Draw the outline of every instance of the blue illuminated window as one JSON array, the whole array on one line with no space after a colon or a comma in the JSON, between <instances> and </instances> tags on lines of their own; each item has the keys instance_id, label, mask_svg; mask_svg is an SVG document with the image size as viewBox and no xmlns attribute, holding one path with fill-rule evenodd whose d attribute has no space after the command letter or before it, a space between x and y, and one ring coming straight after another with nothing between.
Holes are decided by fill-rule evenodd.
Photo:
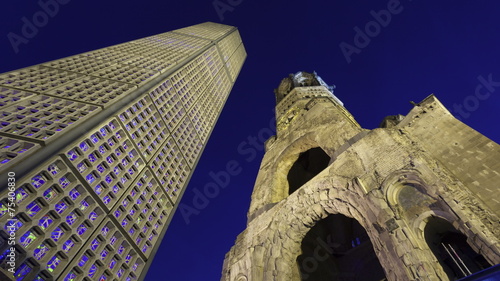
<instances>
[{"instance_id":1,"label":"blue illuminated window","mask_svg":"<svg viewBox=\"0 0 500 281\"><path fill-rule=\"evenodd\" d=\"M100 153L104 155L105 154L107 150L105 146L104 145L100 145L98 149Z\"/></svg>"},{"instance_id":2,"label":"blue illuminated window","mask_svg":"<svg viewBox=\"0 0 500 281\"><path fill-rule=\"evenodd\" d=\"M77 275L72 271L70 271L66 276L64 279L64 281L75 281L77 277Z\"/></svg>"},{"instance_id":3,"label":"blue illuminated window","mask_svg":"<svg viewBox=\"0 0 500 281\"><path fill-rule=\"evenodd\" d=\"M83 267L89 259L87 255L85 253L81 258L79 262L78 261L78 266Z\"/></svg>"},{"instance_id":4,"label":"blue illuminated window","mask_svg":"<svg viewBox=\"0 0 500 281\"><path fill-rule=\"evenodd\" d=\"M43 198L44 196L45 200L49 202L53 200L57 195L56 191L52 188L47 189L43 194Z\"/></svg>"},{"instance_id":5,"label":"blue illuminated window","mask_svg":"<svg viewBox=\"0 0 500 281\"><path fill-rule=\"evenodd\" d=\"M105 168L102 164L98 164L96 168L98 172L102 174L104 171L105 173L106 168L106 166Z\"/></svg>"},{"instance_id":6,"label":"blue illuminated window","mask_svg":"<svg viewBox=\"0 0 500 281\"><path fill-rule=\"evenodd\" d=\"M106 161L110 164L111 164L115 161L113 157L112 156L108 156L107 158L106 156Z\"/></svg>"},{"instance_id":7,"label":"blue illuminated window","mask_svg":"<svg viewBox=\"0 0 500 281\"><path fill-rule=\"evenodd\" d=\"M61 228L57 227L53 232L52 230L51 237L56 243L64 234L64 233Z\"/></svg>"},{"instance_id":8,"label":"blue illuminated window","mask_svg":"<svg viewBox=\"0 0 500 281\"><path fill-rule=\"evenodd\" d=\"M88 165L84 162L82 162L77 165L77 170L81 173L83 173L86 169L87 171Z\"/></svg>"},{"instance_id":9,"label":"blue illuminated window","mask_svg":"<svg viewBox=\"0 0 500 281\"><path fill-rule=\"evenodd\" d=\"M63 244L62 248L65 253L67 253L72 249L75 244L75 243L71 237L70 239L69 239Z\"/></svg>"},{"instance_id":10,"label":"blue illuminated window","mask_svg":"<svg viewBox=\"0 0 500 281\"><path fill-rule=\"evenodd\" d=\"M102 193L103 189L102 185L100 184L98 184L94 189L96 193L96 194L100 195Z\"/></svg>"},{"instance_id":11,"label":"blue illuminated window","mask_svg":"<svg viewBox=\"0 0 500 281\"><path fill-rule=\"evenodd\" d=\"M24 263L15 271L14 276L16 279L16 281L24 280L24 279L32 270L31 266L26 263Z\"/></svg>"},{"instance_id":12,"label":"blue illuminated window","mask_svg":"<svg viewBox=\"0 0 500 281\"><path fill-rule=\"evenodd\" d=\"M104 127L100 129L100 132L102 136L106 136L109 132L107 128Z\"/></svg>"},{"instance_id":13,"label":"blue illuminated window","mask_svg":"<svg viewBox=\"0 0 500 281\"><path fill-rule=\"evenodd\" d=\"M29 197L29 193L23 188L18 188L15 193L16 197L16 201L17 203L21 203L23 201L28 197Z\"/></svg>"},{"instance_id":14,"label":"blue illuminated window","mask_svg":"<svg viewBox=\"0 0 500 281\"><path fill-rule=\"evenodd\" d=\"M109 252L105 249L101 252L100 257L101 255L101 260L102 260L104 261L107 256Z\"/></svg>"},{"instance_id":15,"label":"blue illuminated window","mask_svg":"<svg viewBox=\"0 0 500 281\"><path fill-rule=\"evenodd\" d=\"M80 194L77 189L74 189L70 191L69 195L72 200L76 200L80 195Z\"/></svg>"},{"instance_id":16,"label":"blue illuminated window","mask_svg":"<svg viewBox=\"0 0 500 281\"><path fill-rule=\"evenodd\" d=\"M55 164L51 164L50 166L49 164L48 171L53 175L55 175L59 173L60 171L59 167Z\"/></svg>"},{"instance_id":17,"label":"blue illuminated window","mask_svg":"<svg viewBox=\"0 0 500 281\"><path fill-rule=\"evenodd\" d=\"M91 212L88 217L90 219L88 220L95 221L97 219L98 215L96 212Z\"/></svg>"},{"instance_id":18,"label":"blue illuminated window","mask_svg":"<svg viewBox=\"0 0 500 281\"><path fill-rule=\"evenodd\" d=\"M41 209L41 208L37 202L35 201L31 202L26 208L27 209L26 212L30 217L34 217Z\"/></svg>"},{"instance_id":19,"label":"blue illuminated window","mask_svg":"<svg viewBox=\"0 0 500 281\"><path fill-rule=\"evenodd\" d=\"M120 245L117 251L118 254L122 254L125 249L126 248L122 245Z\"/></svg>"},{"instance_id":20,"label":"blue illuminated window","mask_svg":"<svg viewBox=\"0 0 500 281\"><path fill-rule=\"evenodd\" d=\"M88 275L89 277L93 277L95 274L98 268L97 264L94 263L90 268L89 271Z\"/></svg>"},{"instance_id":21,"label":"blue illuminated window","mask_svg":"<svg viewBox=\"0 0 500 281\"><path fill-rule=\"evenodd\" d=\"M66 221L70 226L73 225L75 223L78 217L76 213L72 212L66 217Z\"/></svg>"},{"instance_id":22,"label":"blue illuminated window","mask_svg":"<svg viewBox=\"0 0 500 281\"><path fill-rule=\"evenodd\" d=\"M98 143L100 140L100 138L98 134L94 134L90 136L91 141L94 143Z\"/></svg>"},{"instance_id":23,"label":"blue illuminated window","mask_svg":"<svg viewBox=\"0 0 500 281\"><path fill-rule=\"evenodd\" d=\"M61 177L59 181L60 184L62 188L66 188L70 183L70 181L65 177Z\"/></svg>"},{"instance_id":24,"label":"blue illuminated window","mask_svg":"<svg viewBox=\"0 0 500 281\"><path fill-rule=\"evenodd\" d=\"M38 225L42 230L46 230L54 221L54 219L49 215L44 215L39 221Z\"/></svg>"},{"instance_id":25,"label":"blue illuminated window","mask_svg":"<svg viewBox=\"0 0 500 281\"><path fill-rule=\"evenodd\" d=\"M113 181L113 177L110 175L106 175L105 180L108 184L111 184Z\"/></svg>"},{"instance_id":26,"label":"blue illuminated window","mask_svg":"<svg viewBox=\"0 0 500 281\"><path fill-rule=\"evenodd\" d=\"M101 235L105 237L108 235L109 231L110 230L108 226L104 226L101 231Z\"/></svg>"},{"instance_id":27,"label":"blue illuminated window","mask_svg":"<svg viewBox=\"0 0 500 281\"><path fill-rule=\"evenodd\" d=\"M90 173L90 174L86 176L86 181L90 184L92 184L96 179L95 175L92 173Z\"/></svg>"},{"instance_id":28,"label":"blue illuminated window","mask_svg":"<svg viewBox=\"0 0 500 281\"><path fill-rule=\"evenodd\" d=\"M77 233L80 235L83 235L87 230L88 229L86 225L82 223L77 229Z\"/></svg>"},{"instance_id":29,"label":"blue illuminated window","mask_svg":"<svg viewBox=\"0 0 500 281\"><path fill-rule=\"evenodd\" d=\"M48 246L47 246L43 243L40 245L34 250L33 255L37 260L41 260L49 250Z\"/></svg>"},{"instance_id":30,"label":"blue illuminated window","mask_svg":"<svg viewBox=\"0 0 500 281\"><path fill-rule=\"evenodd\" d=\"M20 237L20 242L21 246L25 247L26 248L32 244L36 239L36 237L34 233L30 231L29 231L24 234L24 235Z\"/></svg>"},{"instance_id":31,"label":"blue illuminated window","mask_svg":"<svg viewBox=\"0 0 500 281\"><path fill-rule=\"evenodd\" d=\"M72 161L73 161L79 157L79 155L75 150L71 150L67 153L67 157Z\"/></svg>"},{"instance_id":32,"label":"blue illuminated window","mask_svg":"<svg viewBox=\"0 0 500 281\"><path fill-rule=\"evenodd\" d=\"M57 267L60 264L61 260L58 256L54 256L47 264L47 269L49 272L53 272Z\"/></svg>"},{"instance_id":33,"label":"blue illuminated window","mask_svg":"<svg viewBox=\"0 0 500 281\"><path fill-rule=\"evenodd\" d=\"M91 244L91 247L90 248L94 251L98 248L101 242L98 239L94 239Z\"/></svg>"},{"instance_id":34,"label":"blue illuminated window","mask_svg":"<svg viewBox=\"0 0 500 281\"><path fill-rule=\"evenodd\" d=\"M117 272L117 276L119 277L123 276L124 270L125 272L124 268L120 268Z\"/></svg>"},{"instance_id":35,"label":"blue illuminated window","mask_svg":"<svg viewBox=\"0 0 500 281\"><path fill-rule=\"evenodd\" d=\"M63 201L61 200L60 202L55 205L55 211L60 214L61 214L68 208L67 204Z\"/></svg>"},{"instance_id":36,"label":"blue illuminated window","mask_svg":"<svg viewBox=\"0 0 500 281\"><path fill-rule=\"evenodd\" d=\"M98 160L97 159L97 158L95 154L93 153L91 153L88 157L89 161L93 163Z\"/></svg>"},{"instance_id":37,"label":"blue illuminated window","mask_svg":"<svg viewBox=\"0 0 500 281\"><path fill-rule=\"evenodd\" d=\"M85 142L82 142L79 146L81 150L85 152L89 150L89 148L90 148L88 143L86 142L88 141L83 141Z\"/></svg>"},{"instance_id":38,"label":"blue illuminated window","mask_svg":"<svg viewBox=\"0 0 500 281\"><path fill-rule=\"evenodd\" d=\"M38 188L45 184L48 180L44 175L40 174L39 174L35 176L31 179L31 184L36 188Z\"/></svg>"},{"instance_id":39,"label":"blue illuminated window","mask_svg":"<svg viewBox=\"0 0 500 281\"><path fill-rule=\"evenodd\" d=\"M110 267L108 268L113 269L117 262L114 258L110 261L109 266Z\"/></svg>"},{"instance_id":40,"label":"blue illuminated window","mask_svg":"<svg viewBox=\"0 0 500 281\"><path fill-rule=\"evenodd\" d=\"M79 210L80 209L82 211L84 211L90 206L88 202L86 200L82 200L80 204Z\"/></svg>"}]
</instances>

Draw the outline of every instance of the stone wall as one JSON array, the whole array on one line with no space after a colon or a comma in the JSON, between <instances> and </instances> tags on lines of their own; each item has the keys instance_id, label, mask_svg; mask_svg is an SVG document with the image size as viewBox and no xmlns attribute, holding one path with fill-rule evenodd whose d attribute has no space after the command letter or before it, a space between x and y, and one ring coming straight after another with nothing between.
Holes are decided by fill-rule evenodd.
<instances>
[{"instance_id":1,"label":"stone wall","mask_svg":"<svg viewBox=\"0 0 500 281\"><path fill-rule=\"evenodd\" d=\"M226 256L222 276L223 281L266 280L307 280L304 272L299 272L297 258L301 253L301 242L309 230L319 221L331 214L341 214L358 221L365 229L388 280L449 280L446 274L427 244L424 235L424 230L428 220L434 217L441 218L452 224L454 228L466 236L468 244L492 264L500 263L500 229L498 225L498 207L487 200L487 196L474 182L489 189L495 188L487 178L475 174L498 175L500 168L488 154L500 151L498 144L486 141L481 135L454 119L435 98L431 97L416 107L397 126L369 131L359 128L337 109L335 104L319 103L309 109L291 123L285 132L270 144L262 162L252 198L247 229L239 235L234 246ZM289 196L286 174L301 152L320 146L332 159L328 167ZM469 156L469 150L476 156L462 162L459 170L455 164L461 156ZM452 140L450 135L460 134L462 138ZM476 174L459 172L465 169ZM469 169L466 164L474 166Z\"/></svg>"}]
</instances>

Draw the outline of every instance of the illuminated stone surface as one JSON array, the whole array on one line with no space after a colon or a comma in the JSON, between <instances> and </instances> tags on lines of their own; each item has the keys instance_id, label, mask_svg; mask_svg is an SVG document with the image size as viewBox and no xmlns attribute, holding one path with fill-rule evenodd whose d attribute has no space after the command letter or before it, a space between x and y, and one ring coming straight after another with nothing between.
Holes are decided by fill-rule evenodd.
<instances>
[{"instance_id":1,"label":"illuminated stone surface","mask_svg":"<svg viewBox=\"0 0 500 281\"><path fill-rule=\"evenodd\" d=\"M457 252L466 266L461 268L466 272L500 263L500 203L498 199L500 176L500 146L454 118L433 95L416 105L406 116L396 116L385 120L381 128L367 130L360 127L327 85L314 74L300 72L284 79L276 91L277 136L271 137L266 143L266 150L253 191L246 230L239 235L233 247L226 255L222 275L223 281L320 280L447 280L461 277L460 269L449 265L454 261L445 251Z\"/></svg>"}]
</instances>

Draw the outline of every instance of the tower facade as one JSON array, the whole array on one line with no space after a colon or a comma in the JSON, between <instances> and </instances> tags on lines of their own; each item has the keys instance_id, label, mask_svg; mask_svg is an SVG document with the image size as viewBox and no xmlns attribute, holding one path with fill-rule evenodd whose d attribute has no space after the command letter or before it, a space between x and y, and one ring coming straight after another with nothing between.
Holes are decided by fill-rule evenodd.
<instances>
[{"instance_id":1,"label":"tower facade","mask_svg":"<svg viewBox=\"0 0 500 281\"><path fill-rule=\"evenodd\" d=\"M236 27L208 22L41 64L0 75L0 106L2 110L0 132L0 226L0 267L4 278L12 277L16 280L143 280L198 160L247 55Z\"/></svg>"},{"instance_id":2,"label":"tower facade","mask_svg":"<svg viewBox=\"0 0 500 281\"><path fill-rule=\"evenodd\" d=\"M240 234L225 259L222 276L223 281L297 280L455 280L500 263L500 202L495 198L500 180L500 146L454 118L444 106L432 95L417 105L405 116L388 116L376 130L362 129L327 84L314 73L300 72L284 79L275 91L277 102L276 110L277 134L266 142L266 149L252 195L246 230Z\"/></svg>"}]
</instances>

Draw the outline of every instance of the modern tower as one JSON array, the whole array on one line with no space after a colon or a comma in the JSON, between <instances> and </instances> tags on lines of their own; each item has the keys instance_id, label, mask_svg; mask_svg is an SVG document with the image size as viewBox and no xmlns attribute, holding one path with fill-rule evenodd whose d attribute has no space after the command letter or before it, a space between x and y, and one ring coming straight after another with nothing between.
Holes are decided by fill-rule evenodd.
<instances>
[{"instance_id":1,"label":"modern tower","mask_svg":"<svg viewBox=\"0 0 500 281\"><path fill-rule=\"evenodd\" d=\"M0 226L0 274L19 280L142 280L152 260L245 59L246 52L236 27L208 22L5 73L0 75L0 146Z\"/></svg>"},{"instance_id":2,"label":"modern tower","mask_svg":"<svg viewBox=\"0 0 500 281\"><path fill-rule=\"evenodd\" d=\"M500 263L500 202L498 197L500 178L500 146L458 120L432 95L413 107L406 116L398 115L385 118L379 128L371 130L361 128L327 84L315 73L298 72L284 79L275 91L277 103L276 110L277 134L265 143L266 150L252 194L246 230L239 235L234 245L225 258L222 275L222 281L357 280L361 281L400 280L456 280L482 270L499 269L491 266Z\"/></svg>"}]
</instances>

